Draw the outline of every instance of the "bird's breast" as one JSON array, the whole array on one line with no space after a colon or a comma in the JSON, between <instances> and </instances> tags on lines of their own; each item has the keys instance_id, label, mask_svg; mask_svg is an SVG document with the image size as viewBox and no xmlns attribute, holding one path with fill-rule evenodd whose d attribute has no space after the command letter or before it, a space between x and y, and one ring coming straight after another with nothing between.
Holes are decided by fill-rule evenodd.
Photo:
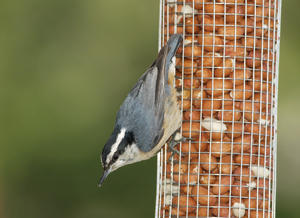
<instances>
[{"instance_id":1,"label":"bird's breast","mask_svg":"<svg viewBox=\"0 0 300 218\"><path fill-rule=\"evenodd\" d=\"M164 129L164 133L161 139L157 145L152 149L151 154L151 155L155 155L162 147L173 134L174 132L180 128L181 124L181 113L179 105L177 101L176 90L172 86L171 90L170 95L166 96L166 99L164 107L164 117L163 124L162 128Z\"/></svg>"}]
</instances>

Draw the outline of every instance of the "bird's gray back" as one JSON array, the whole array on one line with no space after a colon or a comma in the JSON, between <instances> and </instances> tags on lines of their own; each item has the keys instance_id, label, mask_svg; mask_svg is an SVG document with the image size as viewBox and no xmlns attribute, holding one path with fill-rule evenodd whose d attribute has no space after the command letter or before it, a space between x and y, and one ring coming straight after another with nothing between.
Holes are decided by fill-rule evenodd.
<instances>
[{"instance_id":1,"label":"bird's gray back","mask_svg":"<svg viewBox=\"0 0 300 218\"><path fill-rule=\"evenodd\" d=\"M160 51L157 58L144 74L143 74L134 87L127 96L118 113L116 122L120 126L127 128L127 131L132 131L137 145L142 151L147 152L154 148L163 136L164 130L163 126L166 100L171 94L170 90L171 88L168 83L169 68L171 61L177 50L182 40L181 35L174 34L169 40L166 46L163 47Z\"/></svg>"},{"instance_id":2,"label":"bird's gray back","mask_svg":"<svg viewBox=\"0 0 300 218\"><path fill-rule=\"evenodd\" d=\"M164 106L165 94L164 89L160 89L158 98L156 101L155 91L157 88L156 86L158 81L159 71L156 66L152 66L144 73L135 86L131 91L126 98L119 111L117 117L117 122L120 126L125 127L128 131L132 131L134 135L137 146L144 152L150 151L158 142L163 135L163 131L162 127L164 115Z\"/></svg>"}]
</instances>

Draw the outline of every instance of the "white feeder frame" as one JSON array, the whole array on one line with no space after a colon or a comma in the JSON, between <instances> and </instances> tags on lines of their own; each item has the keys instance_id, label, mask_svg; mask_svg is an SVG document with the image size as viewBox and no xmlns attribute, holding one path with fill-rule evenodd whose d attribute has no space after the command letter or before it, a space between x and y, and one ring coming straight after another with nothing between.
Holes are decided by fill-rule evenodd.
<instances>
[{"instance_id":1,"label":"white feeder frame","mask_svg":"<svg viewBox=\"0 0 300 218\"><path fill-rule=\"evenodd\" d=\"M270 102L270 111L266 110L266 121L270 117L270 122L259 121L259 125L258 144L255 144L259 149L257 158L263 157L263 160L269 158L270 162L270 166L266 167L266 162L262 164L258 161L259 166L251 164L247 165L250 170L249 178L263 179L264 183L263 192L263 199L254 198L257 206L254 210L256 213L256 217L260 217L257 212L262 211L262 217L275 217L276 205L276 186L277 156L277 118L278 96L279 57L281 14L282 0L264 0L262 6L265 8L265 4L274 2L274 16L264 16L265 9L263 12L262 20L268 19L268 24L273 23L273 30L270 25L266 26L268 35L267 42L267 47L262 47L265 41L262 39L261 54L261 65L263 65L263 55L265 48L267 48L268 53L267 58L268 62L267 73L272 72L271 82L268 75L266 80L267 84L271 84L271 95L273 99ZM181 178L179 170L179 181L176 185L173 179L174 175L173 167L175 163L173 157L169 162L167 156L167 145L157 154L157 174L156 205L155 218L176 217L192 217L189 214L189 193L183 194L180 193L180 180ZM196 12L195 5L195 1L180 0L160 0L159 35L159 49L165 44L170 35L169 30L169 25L171 17L169 14L169 7L175 7L174 24L174 32L177 32L177 26L178 17L182 16L183 22L182 26L183 30L182 36L185 40L186 17L193 17L193 30L195 23L195 14L203 15L204 20L205 11ZM208 4L214 4L214 12L216 4L222 4L235 6L235 13L237 10L237 6L249 6L250 4L255 7L254 26L247 26L247 18L245 24L241 26L246 29L244 37L247 37L247 27L254 28L254 40L264 38L265 33L262 30L262 37L257 37L256 32L257 28L256 23L256 15L257 5L255 0L245 0L245 3L227 3L223 0L224 3L218 3L221 1L212 0L211 3L204 3L205 0L203 0L203 9ZM233 213L240 213L240 215L234 217L242 217L244 209L250 208L250 203L243 208L238 203L231 206L231 189L232 185L230 180L229 201L229 217L233 217ZM260 153L261 139L265 138L267 140L267 127L271 127L269 144L270 150L270 157L265 154L261 157ZM245 128L244 127L247 123L251 125L251 142L250 161L257 156L252 153L252 147L254 146L253 135L253 127L254 121L250 122L244 119L244 115L245 109L243 109L241 123L243 124L242 139L242 145L243 141ZM213 205L203 205L199 204L197 196L197 200L195 217L199 217L198 210L200 207L207 208L207 212L206 217L212 216L209 210L215 206ZM181 207L179 200L179 195L186 197L186 212L184 215L179 216L179 212ZM184 52L185 46L182 46L182 80L184 77ZM193 53L195 41L195 32L191 34L194 40L191 41L192 48L192 60L194 60ZM198 167L200 168L201 164L200 153L208 153L211 158L212 153L210 148L208 152L200 152L199 148L199 159ZM167 178L166 168L168 163L170 164L171 172L170 178ZM178 9L179 4L188 9L183 13L179 14ZM178 204L172 207L172 198L178 196ZM190 162L188 162L187 177L189 181L190 175ZM246 61L249 57L244 56L244 72L247 70ZM231 153L231 159L230 168L234 167L233 158L234 153ZM220 198L218 198L218 216L213 217L220 217ZM180 144L179 167L182 163L181 146ZM258 205L259 200L263 202L263 208L259 210ZM226 12L224 12L224 27L226 32L226 16ZM193 109L193 99L191 93L190 105L192 111ZM196 186L200 187L199 179L201 175L198 169L198 181ZM254 115L254 100L252 100L252 118ZM235 35L234 40L234 48L237 48L237 39ZM177 216L171 213L172 208L177 210ZM210 134L209 145L211 149L212 139L212 134ZM254 76L257 70L254 66L251 70ZM246 197L238 196L240 203ZM256 45L254 41L253 49L255 57ZM212 55L213 61L216 54L213 48ZM260 105L259 115L261 119L262 113L262 109ZM263 126L266 129L264 133L260 132ZM199 125L203 127L203 120L200 120ZM203 69L203 57L202 59L200 69ZM210 126L213 126L213 119L210 119ZM240 154L243 161L243 145L242 150ZM237 175L230 173L230 179ZM211 14L215 22L216 17L215 14ZM213 35L215 35L215 25L213 25ZM193 82L194 78L193 72L190 76ZM214 175L212 172L208 171L208 176ZM250 190L253 188L249 186L249 195L248 199L250 199ZM201 86L203 89L203 78L201 78ZM266 182L268 177L269 184L267 189ZM209 194L206 198L222 196L212 196ZM268 198L264 195L268 189ZM245 217L250 217L250 212L245 215ZM261 67L261 79L263 72L263 67ZM202 45L202 56L205 52ZM256 93L253 87L252 96ZM225 111L222 105L222 116ZM199 147L201 139L201 128L200 132ZM221 174L218 173L215 175L221 178ZM211 184L208 182L208 193ZM274 45L270 49L270 41ZM243 80L244 88L247 81ZM235 107L233 106L232 112L235 113ZM191 153L189 151L188 157L189 161ZM168 213L162 206L168 208ZM224 65L225 53L222 60ZM224 40L224 49L226 45L226 40ZM223 86L225 78L222 76ZM233 84L233 93L236 87ZM269 97L269 88L266 93ZM234 144L232 140L231 147L233 148ZM189 150L191 149L191 143L189 143ZM242 187L242 183L240 178L240 187ZM189 182L187 183L187 189L189 189ZM243 167L243 162L238 165ZM248 17L247 12L243 16ZM234 26L238 26L236 20ZM273 37L270 37L270 33L273 33ZM253 64L255 64L255 58L253 58ZM194 68L192 64L191 68L192 72ZM232 71L236 71L235 65ZM183 96L181 96L181 102L183 102ZM202 111L202 103L199 111ZM256 189L258 197L259 189ZM183 91L183 84L180 90ZM237 18L237 13L233 14ZM212 87L212 97L214 90ZM262 96L259 103L261 105ZM267 106L269 101L267 96ZM220 141L222 147L222 137ZM193 92L192 87L189 91ZM167 6L167 12L164 11ZM201 34L204 36L204 30ZM223 115L221 121L223 124ZM190 121L190 130L192 122ZM220 189L220 180L219 182L219 191ZM232 121L233 127L235 122ZM210 161L208 166L211 167ZM236 61L236 57L232 58ZM269 143L265 142L265 146ZM268 201L267 205L264 204ZM246 46L244 48L246 52ZM261 82L261 88L263 79ZM222 95L224 96L224 90Z\"/></svg>"}]
</instances>

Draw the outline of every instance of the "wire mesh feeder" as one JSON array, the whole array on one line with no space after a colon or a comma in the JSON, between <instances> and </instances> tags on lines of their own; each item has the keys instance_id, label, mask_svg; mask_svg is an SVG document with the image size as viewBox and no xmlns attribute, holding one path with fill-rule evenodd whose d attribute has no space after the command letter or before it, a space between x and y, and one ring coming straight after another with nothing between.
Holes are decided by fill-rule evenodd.
<instances>
[{"instance_id":1,"label":"wire mesh feeder","mask_svg":"<svg viewBox=\"0 0 300 218\"><path fill-rule=\"evenodd\" d=\"M171 157L166 145L158 155L157 196L156 203L156 217L275 217L276 182L277 114L279 47L281 0L161 0L160 11L160 46L164 45L171 34L180 33L184 36L184 42L176 57L176 78L174 84L178 89L178 97L182 110L182 135L194 140L181 143L176 146L181 154Z\"/></svg>"}]
</instances>

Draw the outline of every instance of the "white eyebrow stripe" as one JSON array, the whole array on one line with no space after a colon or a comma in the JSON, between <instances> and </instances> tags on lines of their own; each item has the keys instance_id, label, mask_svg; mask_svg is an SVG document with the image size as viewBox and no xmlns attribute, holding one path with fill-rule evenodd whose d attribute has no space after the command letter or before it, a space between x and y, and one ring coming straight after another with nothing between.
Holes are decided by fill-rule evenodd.
<instances>
[{"instance_id":1,"label":"white eyebrow stripe","mask_svg":"<svg viewBox=\"0 0 300 218\"><path fill-rule=\"evenodd\" d=\"M117 137L116 142L112 145L110 153L108 154L106 159L106 163L109 163L111 160L114 153L116 152L119 145L123 138L124 138L126 130L125 128L122 128L120 132Z\"/></svg>"}]
</instances>

